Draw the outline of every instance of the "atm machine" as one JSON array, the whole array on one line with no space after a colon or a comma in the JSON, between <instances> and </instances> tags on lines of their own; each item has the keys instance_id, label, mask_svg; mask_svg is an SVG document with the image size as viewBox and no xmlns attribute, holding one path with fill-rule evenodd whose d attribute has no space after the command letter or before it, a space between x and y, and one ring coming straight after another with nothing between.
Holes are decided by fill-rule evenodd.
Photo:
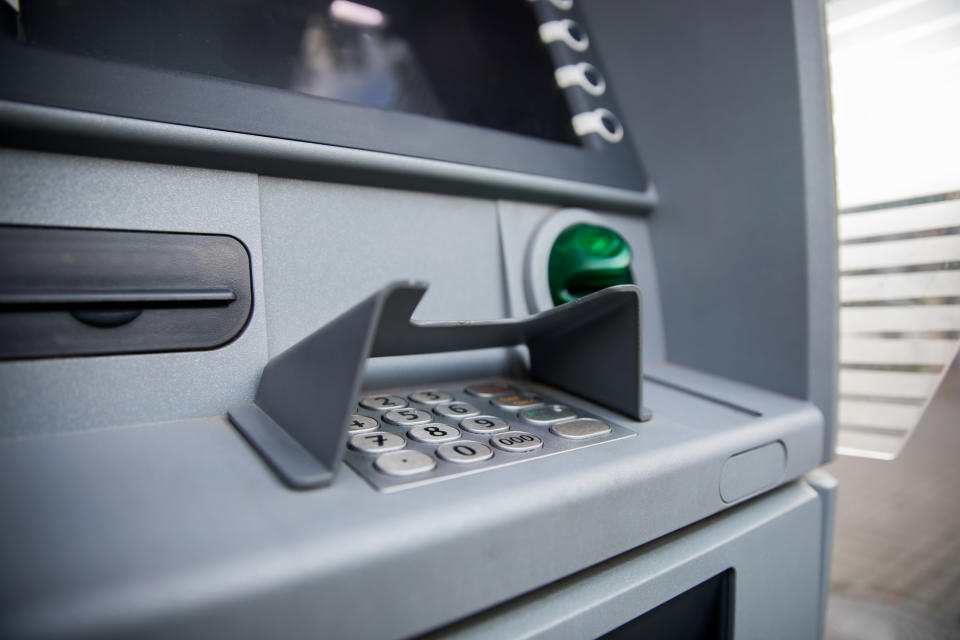
<instances>
[{"instance_id":1,"label":"atm machine","mask_svg":"<svg viewBox=\"0 0 960 640\"><path fill-rule=\"evenodd\" d=\"M822 6L798 0L619 2L611 0L357 1L7 0L0 8L0 636L12 638L114 637L361 638L813 638L823 634L836 483L818 468L834 455L836 373L835 204Z\"/></svg>"}]
</instances>

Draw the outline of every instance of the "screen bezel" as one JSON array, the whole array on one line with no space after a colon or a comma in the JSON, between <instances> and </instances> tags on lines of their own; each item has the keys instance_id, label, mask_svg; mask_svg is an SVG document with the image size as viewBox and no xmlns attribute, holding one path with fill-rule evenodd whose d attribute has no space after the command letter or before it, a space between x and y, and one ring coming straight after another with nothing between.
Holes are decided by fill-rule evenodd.
<instances>
[{"instance_id":1,"label":"screen bezel","mask_svg":"<svg viewBox=\"0 0 960 640\"><path fill-rule=\"evenodd\" d=\"M591 139L577 146L412 114L383 110L266 87L182 72L172 72L138 65L84 57L36 48L0 37L0 55L6 62L0 66L0 99L17 102L247 134L458 163L642 192L648 191L648 182L636 154L626 139L617 145ZM599 67L595 50L581 57ZM551 56L562 59L564 53L551 44ZM608 90L601 103L608 108L613 99Z\"/></svg>"}]
</instances>

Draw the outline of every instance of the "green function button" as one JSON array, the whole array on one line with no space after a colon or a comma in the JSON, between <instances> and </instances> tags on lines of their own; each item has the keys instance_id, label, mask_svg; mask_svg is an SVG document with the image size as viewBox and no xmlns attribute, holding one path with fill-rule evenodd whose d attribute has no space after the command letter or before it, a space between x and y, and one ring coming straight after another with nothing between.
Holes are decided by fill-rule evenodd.
<instances>
[{"instance_id":1,"label":"green function button","mask_svg":"<svg viewBox=\"0 0 960 640\"><path fill-rule=\"evenodd\" d=\"M554 304L566 303L609 286L633 283L630 269L631 255L629 246L621 236L609 228L585 224L577 224L566 229L557 237L550 254L548 264L549 287Z\"/></svg>"}]
</instances>

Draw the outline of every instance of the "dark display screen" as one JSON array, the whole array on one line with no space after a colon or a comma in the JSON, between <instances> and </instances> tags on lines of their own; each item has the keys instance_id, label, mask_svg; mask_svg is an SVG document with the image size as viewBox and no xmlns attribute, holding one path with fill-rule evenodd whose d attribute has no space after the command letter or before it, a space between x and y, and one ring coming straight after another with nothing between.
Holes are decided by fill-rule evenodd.
<instances>
[{"instance_id":1,"label":"dark display screen","mask_svg":"<svg viewBox=\"0 0 960 640\"><path fill-rule=\"evenodd\" d=\"M713 577L602 636L598 640L668 639L673 640L728 640L732 635L733 612L732 608L733 570L729 569L723 573Z\"/></svg>"},{"instance_id":2,"label":"dark display screen","mask_svg":"<svg viewBox=\"0 0 960 640\"><path fill-rule=\"evenodd\" d=\"M571 127L571 114L561 90L556 86L550 54L538 36L538 24L529 2L522 0L364 0L360 3L346 0L158 0L131 2L124 0L21 0L15 38L26 44L84 56L128 62L166 70L188 72L287 90L351 103L445 119L565 143L580 144Z\"/></svg>"}]
</instances>

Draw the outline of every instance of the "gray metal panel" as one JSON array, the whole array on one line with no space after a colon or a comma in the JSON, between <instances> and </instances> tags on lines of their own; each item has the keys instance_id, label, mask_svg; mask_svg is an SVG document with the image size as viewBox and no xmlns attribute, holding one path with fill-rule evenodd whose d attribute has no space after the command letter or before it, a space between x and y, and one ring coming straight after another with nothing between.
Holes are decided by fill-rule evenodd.
<instances>
[{"instance_id":1,"label":"gray metal panel","mask_svg":"<svg viewBox=\"0 0 960 640\"><path fill-rule=\"evenodd\" d=\"M250 252L254 290L254 310L248 326L236 341L212 351L0 362L0 437L82 430L89 428L222 414L229 405L252 399L256 381L267 354L262 273L260 266L260 227L256 176L210 170L74 157L34 152L0 150L0 191L3 195L0 223L118 229L231 234L243 242Z\"/></svg>"},{"instance_id":2,"label":"gray metal panel","mask_svg":"<svg viewBox=\"0 0 960 640\"><path fill-rule=\"evenodd\" d=\"M830 96L825 19L823 3L804 0L794 0L793 5L797 48L807 221L808 315L810 342L808 372L808 396L823 412L828 429L824 444L823 462L827 462L835 457L837 425L836 419L839 360L838 342L839 324L837 211L836 182L831 100Z\"/></svg>"},{"instance_id":3,"label":"gray metal panel","mask_svg":"<svg viewBox=\"0 0 960 640\"><path fill-rule=\"evenodd\" d=\"M744 0L728 3L693 0L649 4L597 0L584 7L638 147L642 149L657 181L661 204L649 218L663 306L669 360L791 395L815 399L833 431L836 327L832 169L822 29L816 4ZM830 456L832 435L825 443L824 460Z\"/></svg>"},{"instance_id":4,"label":"gray metal panel","mask_svg":"<svg viewBox=\"0 0 960 640\"><path fill-rule=\"evenodd\" d=\"M346 638L400 637L424 632L534 589L666 534L724 508L718 489L723 462L732 454L780 439L789 453L784 481L798 477L818 463L822 425L817 410L794 400L727 382L727 389L765 414L761 419L673 390L650 385L646 400L655 417L647 423L633 423L586 402L588 410L637 432L636 437L392 494L377 493L352 472L341 473L328 489L290 492L224 419L197 420L0 441L0 520L17 524L0 530L0 622L2 635L67 636L127 633L143 636L314 637L317 633ZM573 402L564 393L552 392L561 401Z\"/></svg>"},{"instance_id":5,"label":"gray metal panel","mask_svg":"<svg viewBox=\"0 0 960 640\"><path fill-rule=\"evenodd\" d=\"M837 499L838 481L823 469L816 469L805 477L806 481L820 496L822 504L823 514L821 526L820 588L819 636L823 635L825 631L826 620L831 580L831 570Z\"/></svg>"},{"instance_id":6,"label":"gray metal panel","mask_svg":"<svg viewBox=\"0 0 960 640\"><path fill-rule=\"evenodd\" d=\"M106 115L0 100L0 144L72 153L254 172L262 174L490 197L506 197L567 204L581 204L630 211L646 209L656 202L656 193L651 185L642 191L580 181L583 176L575 174L577 179L556 178L533 172L522 172L374 151Z\"/></svg>"},{"instance_id":7,"label":"gray metal panel","mask_svg":"<svg viewBox=\"0 0 960 640\"><path fill-rule=\"evenodd\" d=\"M504 638L574 640L597 637L618 627L730 567L733 571L731 605L734 634L737 639L807 639L819 637L817 607L820 594L819 558L826 552L816 534L822 522L822 498L804 483L798 482L622 555L539 590L427 636L432 640L451 638L498 640Z\"/></svg>"},{"instance_id":8,"label":"gray metal panel","mask_svg":"<svg viewBox=\"0 0 960 640\"><path fill-rule=\"evenodd\" d=\"M417 321L458 319L491 320L506 317L495 203L478 199L304 181L261 178L265 282L271 356L278 354L397 277L430 281L431 291L413 316ZM367 387L508 372L508 351L499 349L442 356L403 356L372 359L367 369Z\"/></svg>"},{"instance_id":9,"label":"gray metal panel","mask_svg":"<svg viewBox=\"0 0 960 640\"><path fill-rule=\"evenodd\" d=\"M430 282L431 289L414 316L419 321L452 319L493 320L505 317L495 203L476 199L264 177L260 179L264 272L271 356L278 354L386 285L400 278Z\"/></svg>"}]
</instances>

